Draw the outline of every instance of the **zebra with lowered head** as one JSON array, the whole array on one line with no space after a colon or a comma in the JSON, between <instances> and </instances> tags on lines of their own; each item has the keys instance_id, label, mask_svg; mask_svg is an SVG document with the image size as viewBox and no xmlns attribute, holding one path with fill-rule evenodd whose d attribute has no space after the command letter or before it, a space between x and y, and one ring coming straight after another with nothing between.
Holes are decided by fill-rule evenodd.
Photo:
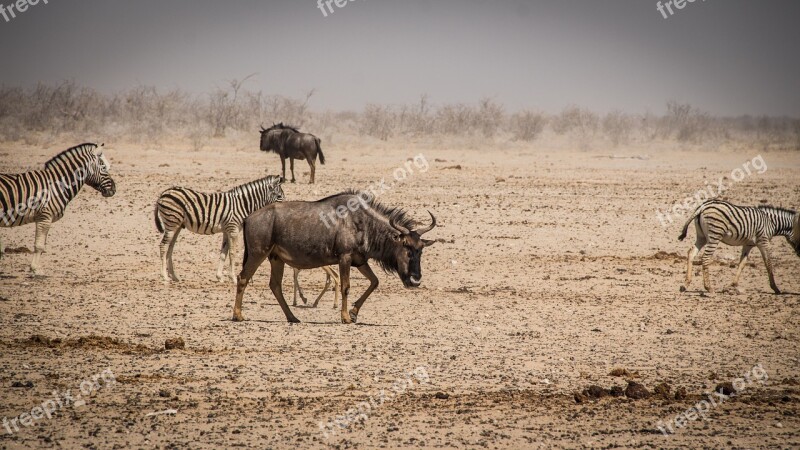
<instances>
[{"instance_id":1,"label":"zebra with lowered head","mask_svg":"<svg viewBox=\"0 0 800 450\"><path fill-rule=\"evenodd\" d=\"M683 227L679 240L685 239L689 225L694 221L697 236L695 244L689 251L685 286L680 287L682 292L689 288L692 277L692 264L694 258L702 248L703 252L701 259L704 287L709 292L713 292L709 277L709 268L714 253L720 242L733 246L742 246L742 251L732 288L737 291L739 279L749 253L754 247L758 247L766 267L771 288L777 294L781 293L775 282L770 254L770 241L775 236L784 236L799 257L800 255L800 213L787 209L763 205L756 207L746 207L734 205L728 202L719 200L709 200L699 206Z\"/></svg>"},{"instance_id":2,"label":"zebra with lowered head","mask_svg":"<svg viewBox=\"0 0 800 450\"><path fill-rule=\"evenodd\" d=\"M101 152L97 151L98 145L91 143L84 143L61 152L45 163L44 169L15 174L0 174L0 227L13 227L36 222L34 254L30 267L34 274L42 274L40 266L41 255L45 250L48 235L51 225L62 218L70 201L76 197L85 184L99 191L105 197L112 197L116 191L115 181L109 176L110 164Z\"/></svg>"},{"instance_id":3,"label":"zebra with lowered head","mask_svg":"<svg viewBox=\"0 0 800 450\"><path fill-rule=\"evenodd\" d=\"M221 282L223 278L223 265L230 254L229 276L235 283L236 277L233 268L233 261L243 220L253 212L271 203L284 201L281 176L268 176L239 186L225 192L205 193L182 187L174 187L164 191L156 202L155 211L155 223L159 232L163 234L160 245L161 265L161 276L166 281L180 281L175 273L172 257L175 244L181 229L185 228L197 234L209 235L222 232L224 235L216 277Z\"/></svg>"}]
</instances>

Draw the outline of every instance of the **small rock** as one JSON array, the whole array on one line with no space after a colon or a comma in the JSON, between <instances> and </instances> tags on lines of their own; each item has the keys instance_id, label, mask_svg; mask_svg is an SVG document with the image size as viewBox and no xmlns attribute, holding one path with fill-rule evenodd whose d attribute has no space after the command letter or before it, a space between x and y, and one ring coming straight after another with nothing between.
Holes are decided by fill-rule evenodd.
<instances>
[{"instance_id":1,"label":"small rock","mask_svg":"<svg viewBox=\"0 0 800 450\"><path fill-rule=\"evenodd\" d=\"M19 382L21 381L16 381L12 383L11 387L14 388L33 388L35 384L31 381Z\"/></svg>"},{"instance_id":2,"label":"small rock","mask_svg":"<svg viewBox=\"0 0 800 450\"><path fill-rule=\"evenodd\" d=\"M185 344L184 340L180 337L176 338L170 339L165 340L165 349L167 350L171 350L176 349L181 350L185 349Z\"/></svg>"},{"instance_id":3,"label":"small rock","mask_svg":"<svg viewBox=\"0 0 800 450\"><path fill-rule=\"evenodd\" d=\"M674 398L676 399L674 400L682 400L686 399L688 395L685 387L678 387L676 390Z\"/></svg>"},{"instance_id":4,"label":"small rock","mask_svg":"<svg viewBox=\"0 0 800 450\"><path fill-rule=\"evenodd\" d=\"M588 396L584 394L579 392L575 392L574 395L574 399L576 403L581 404L589 401L589 397Z\"/></svg>"},{"instance_id":5,"label":"small rock","mask_svg":"<svg viewBox=\"0 0 800 450\"><path fill-rule=\"evenodd\" d=\"M653 392L655 395L665 399L670 399L671 386L664 382L662 382L654 388Z\"/></svg>"},{"instance_id":6,"label":"small rock","mask_svg":"<svg viewBox=\"0 0 800 450\"><path fill-rule=\"evenodd\" d=\"M633 399L643 399L648 397L652 394L646 389L646 387L640 383L633 381L629 381L625 393L626 397Z\"/></svg>"},{"instance_id":7,"label":"small rock","mask_svg":"<svg viewBox=\"0 0 800 450\"><path fill-rule=\"evenodd\" d=\"M625 395L625 390L620 386L614 386L609 390L609 394L613 397L621 397Z\"/></svg>"},{"instance_id":8,"label":"small rock","mask_svg":"<svg viewBox=\"0 0 800 450\"><path fill-rule=\"evenodd\" d=\"M444 400L445 399L449 399L449 394L445 393L440 391L441 392L436 392L434 396L436 399L440 399Z\"/></svg>"},{"instance_id":9,"label":"small rock","mask_svg":"<svg viewBox=\"0 0 800 450\"><path fill-rule=\"evenodd\" d=\"M609 395L609 392L605 389L597 385L593 385L589 387L583 392L589 397L592 398L601 398Z\"/></svg>"},{"instance_id":10,"label":"small rock","mask_svg":"<svg viewBox=\"0 0 800 450\"><path fill-rule=\"evenodd\" d=\"M728 396L735 395L736 391L732 383L730 382L723 382L725 383L720 383L715 386L714 391L722 394Z\"/></svg>"},{"instance_id":11,"label":"small rock","mask_svg":"<svg viewBox=\"0 0 800 450\"><path fill-rule=\"evenodd\" d=\"M163 398L167 398L171 396L171 392L169 390L165 389L161 389L160 391L159 389L159 396Z\"/></svg>"}]
</instances>

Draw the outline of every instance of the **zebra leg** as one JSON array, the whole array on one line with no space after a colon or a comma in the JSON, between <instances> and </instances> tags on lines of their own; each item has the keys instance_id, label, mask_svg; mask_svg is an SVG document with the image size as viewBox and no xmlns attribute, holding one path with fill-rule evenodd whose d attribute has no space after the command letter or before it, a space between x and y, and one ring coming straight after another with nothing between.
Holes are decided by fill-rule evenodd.
<instances>
[{"instance_id":1,"label":"zebra leg","mask_svg":"<svg viewBox=\"0 0 800 450\"><path fill-rule=\"evenodd\" d=\"M775 282L774 277L773 268L770 256L770 245L768 240L760 240L757 245L761 253L767 270L770 286L775 294L781 294L780 290Z\"/></svg>"},{"instance_id":2,"label":"zebra leg","mask_svg":"<svg viewBox=\"0 0 800 450\"><path fill-rule=\"evenodd\" d=\"M303 304L307 304L307 300L304 295L301 287L299 281L299 274L300 270L293 267L293 306L297 306L297 302L298 292L300 297L303 302Z\"/></svg>"},{"instance_id":3,"label":"zebra leg","mask_svg":"<svg viewBox=\"0 0 800 450\"><path fill-rule=\"evenodd\" d=\"M47 220L36 222L36 231L34 249L34 255L31 263L30 268L34 275L42 275L43 273L40 268L40 263L41 255L45 250L47 238L51 224L51 222Z\"/></svg>"},{"instance_id":4,"label":"zebra leg","mask_svg":"<svg viewBox=\"0 0 800 450\"><path fill-rule=\"evenodd\" d=\"M168 273L168 260L167 256L168 252L168 248L171 242L173 237L173 233L169 230L165 230L162 237L159 247L160 251L161 265L161 275L164 281L171 281Z\"/></svg>"},{"instance_id":5,"label":"zebra leg","mask_svg":"<svg viewBox=\"0 0 800 450\"><path fill-rule=\"evenodd\" d=\"M706 244L706 239L698 234L696 241L693 247L692 246L688 252L687 263L687 270L685 282L683 286L681 286L680 291L685 292L689 287L691 283L693 274L693 263L694 259L700 251Z\"/></svg>"},{"instance_id":6,"label":"zebra leg","mask_svg":"<svg viewBox=\"0 0 800 450\"><path fill-rule=\"evenodd\" d=\"M182 228L177 228L173 233L168 247L167 254L167 268L171 279L176 282L180 281L175 272L173 260L173 253L175 245Z\"/></svg>"},{"instance_id":7,"label":"zebra leg","mask_svg":"<svg viewBox=\"0 0 800 450\"><path fill-rule=\"evenodd\" d=\"M236 278L234 266L234 260L238 251L237 247L239 242L238 229L234 229L228 233L229 235L229 249L228 253L230 258L229 261L229 274L231 281L235 284L237 280Z\"/></svg>"},{"instance_id":8,"label":"zebra leg","mask_svg":"<svg viewBox=\"0 0 800 450\"><path fill-rule=\"evenodd\" d=\"M294 158L290 157L290 168L292 177L291 182L291 183L295 183L296 182L294 170Z\"/></svg>"},{"instance_id":9,"label":"zebra leg","mask_svg":"<svg viewBox=\"0 0 800 450\"><path fill-rule=\"evenodd\" d=\"M325 285L323 289L318 296L312 306L316 308L321 298L322 298L329 288L331 284L331 276L330 272L331 270L328 266L324 266L321 268L325 271L326 275L326 280Z\"/></svg>"},{"instance_id":10,"label":"zebra leg","mask_svg":"<svg viewBox=\"0 0 800 450\"><path fill-rule=\"evenodd\" d=\"M335 296L333 306L334 309L338 308L338 304L340 293L340 279L338 274L333 269L329 267L330 271L330 274L332 277L334 285L333 288Z\"/></svg>"},{"instance_id":11,"label":"zebra leg","mask_svg":"<svg viewBox=\"0 0 800 450\"><path fill-rule=\"evenodd\" d=\"M702 268L704 287L708 293L713 293L714 291L711 284L710 279L709 269L713 259L713 255L720 241L709 241L705 247L702 258Z\"/></svg>"},{"instance_id":12,"label":"zebra leg","mask_svg":"<svg viewBox=\"0 0 800 450\"><path fill-rule=\"evenodd\" d=\"M227 233L228 232L224 232L217 270L216 275L217 280L221 282L223 279L223 268L230 249L229 242L229 237Z\"/></svg>"},{"instance_id":13,"label":"zebra leg","mask_svg":"<svg viewBox=\"0 0 800 450\"><path fill-rule=\"evenodd\" d=\"M739 293L738 285L740 277L747 260L749 254L753 247L754 246L746 245L742 247L742 249L735 277L731 287L735 292Z\"/></svg>"}]
</instances>

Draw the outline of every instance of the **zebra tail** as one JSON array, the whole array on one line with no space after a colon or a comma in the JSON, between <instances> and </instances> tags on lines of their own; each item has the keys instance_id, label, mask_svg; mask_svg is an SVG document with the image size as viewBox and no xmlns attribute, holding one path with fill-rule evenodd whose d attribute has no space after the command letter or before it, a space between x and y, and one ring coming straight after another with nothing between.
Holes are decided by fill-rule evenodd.
<instances>
[{"instance_id":1,"label":"zebra tail","mask_svg":"<svg viewBox=\"0 0 800 450\"><path fill-rule=\"evenodd\" d=\"M321 148L321 141L319 138L315 138L317 148L316 150L320 160L320 162L323 166L325 163L325 158Z\"/></svg>"},{"instance_id":2,"label":"zebra tail","mask_svg":"<svg viewBox=\"0 0 800 450\"><path fill-rule=\"evenodd\" d=\"M687 235L689 225L697 218L704 209L705 203L695 210L693 214L687 221L683 227L682 232L679 237L678 236L679 241L683 241Z\"/></svg>"},{"instance_id":3,"label":"zebra tail","mask_svg":"<svg viewBox=\"0 0 800 450\"><path fill-rule=\"evenodd\" d=\"M158 204L156 203L154 210L154 214L155 224L157 229L159 233L163 233L164 231L163 226L160 220L158 212Z\"/></svg>"}]
</instances>

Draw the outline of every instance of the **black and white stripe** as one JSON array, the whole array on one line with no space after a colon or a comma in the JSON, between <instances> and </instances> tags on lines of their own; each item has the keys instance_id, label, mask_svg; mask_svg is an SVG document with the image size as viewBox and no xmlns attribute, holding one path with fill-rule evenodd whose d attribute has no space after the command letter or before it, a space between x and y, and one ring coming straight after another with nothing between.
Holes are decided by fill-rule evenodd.
<instances>
[{"instance_id":1,"label":"black and white stripe","mask_svg":"<svg viewBox=\"0 0 800 450\"><path fill-rule=\"evenodd\" d=\"M224 233L216 279L222 280L224 263L230 252L230 278L235 282L236 276L233 270L233 258L244 219L253 212L271 203L284 200L284 194L281 186L282 182L280 176L267 176L267 177L238 186L226 192L205 193L182 187L174 187L165 191L160 195L155 208L155 225L163 235L160 245L162 268L162 276L165 281L179 281L175 273L172 257L174 247L181 229L185 228L195 233L207 235L219 233Z\"/></svg>"},{"instance_id":2,"label":"black and white stripe","mask_svg":"<svg viewBox=\"0 0 800 450\"><path fill-rule=\"evenodd\" d=\"M722 200L709 200L700 205L685 225L679 240L685 239L689 225L694 221L697 234L695 245L689 250L686 282L681 290L686 290L689 286L692 276L692 264L694 257L703 249L702 260L704 286L707 291L712 292L708 271L714 253L720 242L733 246L743 246L740 259L732 288L737 289L740 275L750 251L755 247L759 248L767 269L770 285L774 292L781 293L774 280L773 269L770 257L770 240L776 236L784 236L800 257L800 214L791 210L769 206L748 207L738 206Z\"/></svg>"},{"instance_id":3,"label":"black and white stripe","mask_svg":"<svg viewBox=\"0 0 800 450\"><path fill-rule=\"evenodd\" d=\"M13 227L36 222L35 252L30 269L35 273L41 273L39 266L41 254L45 249L46 240L51 224L61 219L70 201L77 196L83 186L88 185L101 192L104 197L112 197L116 191L115 183L109 175L110 164L101 152L95 152L98 146L92 143L86 143L65 150L46 162L44 169L15 174L0 174L0 227Z\"/></svg>"}]
</instances>

